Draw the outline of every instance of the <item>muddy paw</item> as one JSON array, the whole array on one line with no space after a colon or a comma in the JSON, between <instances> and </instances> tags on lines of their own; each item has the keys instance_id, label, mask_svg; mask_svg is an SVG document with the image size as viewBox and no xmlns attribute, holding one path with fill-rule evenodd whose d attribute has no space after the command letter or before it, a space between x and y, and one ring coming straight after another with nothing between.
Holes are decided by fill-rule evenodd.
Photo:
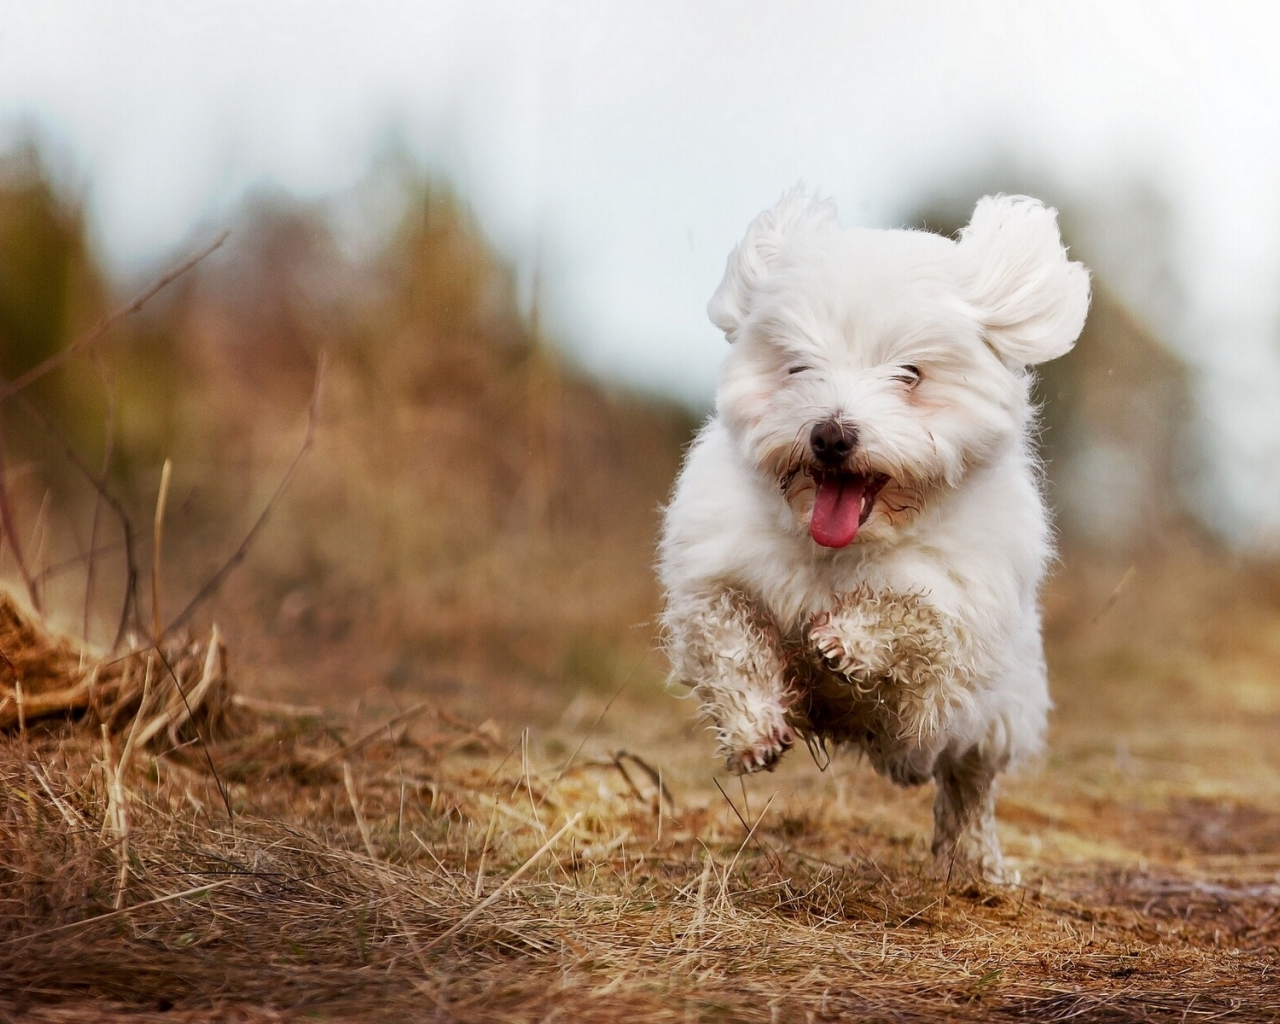
<instances>
[{"instance_id":1,"label":"muddy paw","mask_svg":"<svg viewBox=\"0 0 1280 1024\"><path fill-rule=\"evenodd\" d=\"M726 756L726 768L735 775L749 774L764 770L772 771L782 756L795 743L795 734L789 726L783 724L772 728L748 745L729 751Z\"/></svg>"},{"instance_id":2,"label":"muddy paw","mask_svg":"<svg viewBox=\"0 0 1280 1024\"><path fill-rule=\"evenodd\" d=\"M937 879L954 883L966 879L980 878L988 884L1014 886L1021 883L1021 873L1004 860L998 841L988 835L966 835L954 844L934 844L932 871Z\"/></svg>"},{"instance_id":3,"label":"muddy paw","mask_svg":"<svg viewBox=\"0 0 1280 1024\"><path fill-rule=\"evenodd\" d=\"M833 619L830 612L820 612L812 618L808 631L808 637L811 648L825 667L832 672L851 678L868 679L883 671L884 652L878 651L876 642L869 638L852 635L847 623Z\"/></svg>"},{"instance_id":4,"label":"muddy paw","mask_svg":"<svg viewBox=\"0 0 1280 1024\"><path fill-rule=\"evenodd\" d=\"M973 879L980 879L991 885L1008 886L1018 886L1021 882L1021 873L1004 862L1002 858L985 858L978 861L952 856L942 856L935 853L932 865L932 874L937 880L954 884Z\"/></svg>"}]
</instances>

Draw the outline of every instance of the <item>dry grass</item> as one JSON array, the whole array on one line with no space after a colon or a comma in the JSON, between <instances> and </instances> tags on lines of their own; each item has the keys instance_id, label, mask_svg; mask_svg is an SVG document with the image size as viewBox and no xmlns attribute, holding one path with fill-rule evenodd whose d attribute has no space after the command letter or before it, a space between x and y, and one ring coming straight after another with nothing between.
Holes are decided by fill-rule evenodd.
<instances>
[{"instance_id":1,"label":"dry grass","mask_svg":"<svg viewBox=\"0 0 1280 1024\"><path fill-rule=\"evenodd\" d=\"M328 357L313 446L247 563L200 613L214 616L264 693L304 703L351 691L430 686L426 677L457 679L464 690L493 678L610 687L615 661L633 662L649 641L656 589L650 566L658 513L696 419L685 409L601 386L556 352L518 311L512 278L446 191L413 182L401 224L374 257L344 258L317 210L253 208L234 224L229 243L119 328L102 349L107 381L74 361L47 380L69 390L64 404L45 410L77 443L85 465L109 464L108 487L135 522L137 571L149 577L148 540L162 462L172 459L171 501L165 528L164 595L169 618L203 587L238 546L286 473L306 431L308 398L321 352ZM88 538L98 538L89 637L107 642L117 634L126 568L118 520L104 504L93 529L96 494L19 407L4 406L10 457L6 476L20 535L39 533L41 551L26 543L29 566L54 620L81 629ZM0 544L0 576L14 576L13 553ZM115 442L103 464L104 433Z\"/></svg>"},{"instance_id":2,"label":"dry grass","mask_svg":"<svg viewBox=\"0 0 1280 1024\"><path fill-rule=\"evenodd\" d=\"M161 649L132 650L109 658L97 658L66 638L51 633L11 595L0 591L0 729L20 729L47 716L64 716L69 712L85 712L85 725L107 729L109 734L125 734L139 750L163 743L176 748L197 739L215 738L234 728L228 720L234 714L226 685L226 650L215 626L207 641L167 641Z\"/></svg>"},{"instance_id":3,"label":"dry grass","mask_svg":"<svg viewBox=\"0 0 1280 1024\"><path fill-rule=\"evenodd\" d=\"M1056 713L1046 764L1005 786L999 809L1004 846L1025 879L1020 888L952 887L926 876L930 790L898 791L845 755L820 772L802 752L744 785L712 777L711 742L692 722L694 708L660 692L661 661L649 650L656 596L650 566L657 515L692 424L687 413L606 391L561 361L517 310L510 277L445 192L418 189L386 250L371 261L339 259L320 210L251 210L221 255L136 319L101 366L71 364L43 383L66 392L48 407L138 524L153 518L160 463L174 459L161 577L171 616L234 553L297 453L316 352L332 355L312 450L244 568L208 606L224 631L108 656L52 633L6 598L0 616L0 1018L31 1020L900 1021L1273 1020L1280 1016L1280 743L1280 579L1274 566L1237 565L1202 539L1161 529L1138 555L1068 553L1045 598ZM126 568L116 527L86 482L59 469L46 437L12 410L5 478L36 583L53 619L100 638L115 636ZM104 421L114 426L107 459L94 451ZM18 579L7 536L0 575Z\"/></svg>"},{"instance_id":4,"label":"dry grass","mask_svg":"<svg viewBox=\"0 0 1280 1024\"><path fill-rule=\"evenodd\" d=\"M1276 821L1256 808L1185 796L1166 817L1137 809L1138 781L1081 795L1082 772L1065 765L1012 785L1001 808L1007 841L1027 880L1020 888L950 887L925 875L927 794L897 792L845 757L822 773L799 761L740 790L707 788L704 742L669 739L682 707L623 697L576 759L548 754L573 736L503 735L493 721L474 726L426 703L352 738L304 709L239 705L234 727L186 737L151 727L172 703L154 696L139 714L117 716L106 748L94 714L10 731L0 752L4 796L0 812L0 965L6 1014L36 1020L132 1018L198 1019L667 1020L1273 1020L1280 1007L1276 954L1279 857L1271 853L1207 854L1194 829L1209 822L1222 845ZM13 651L16 636L66 655L71 648L27 623L4 639L14 664L47 663L54 655ZM206 696L221 707L238 707L225 674ZM627 738L643 744L645 756L608 756L611 744ZM660 799L658 775L674 796Z\"/></svg>"}]
</instances>

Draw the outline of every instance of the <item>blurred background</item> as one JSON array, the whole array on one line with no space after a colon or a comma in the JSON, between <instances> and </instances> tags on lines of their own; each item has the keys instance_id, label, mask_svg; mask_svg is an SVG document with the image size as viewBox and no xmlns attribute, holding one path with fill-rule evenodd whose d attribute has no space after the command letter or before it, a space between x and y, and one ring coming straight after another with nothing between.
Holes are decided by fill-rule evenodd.
<instances>
[{"instance_id":1,"label":"blurred background","mask_svg":"<svg viewBox=\"0 0 1280 1024\"><path fill-rule=\"evenodd\" d=\"M150 577L151 523L162 461L173 460L163 561L163 619L172 618L236 550L302 445L319 354L328 355L314 444L242 567L200 613L229 630L240 677L263 693L330 704L427 692L492 713L496 686L503 714L574 722L632 678L656 691L665 669L654 643L653 537L684 446L709 407L724 343L703 308L748 220L799 180L836 198L846 224L956 231L983 193L1027 191L1058 207L1071 252L1094 270L1094 307L1079 347L1043 373L1044 451L1064 551L1045 600L1061 721L1086 708L1122 732L1177 704L1196 722L1280 721L1280 576L1271 566L1280 538L1280 13L1258 3L570 3L112 3L0 3L0 372L10 380L55 353L173 264L229 229L223 246L83 356L2 407L4 478L13 509L0 569L68 629L106 645L115 637L128 577L121 521L66 455L68 445L132 520L140 578ZM1149 752L1178 739L1168 727L1131 742ZM153 620L144 585L138 621Z\"/></svg>"}]
</instances>

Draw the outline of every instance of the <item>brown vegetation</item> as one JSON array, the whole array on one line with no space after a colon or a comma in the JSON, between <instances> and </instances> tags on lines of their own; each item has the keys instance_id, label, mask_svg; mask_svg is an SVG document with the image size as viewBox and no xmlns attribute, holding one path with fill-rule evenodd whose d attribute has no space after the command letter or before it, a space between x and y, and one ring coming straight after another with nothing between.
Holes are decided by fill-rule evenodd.
<instances>
[{"instance_id":1,"label":"brown vegetation","mask_svg":"<svg viewBox=\"0 0 1280 1024\"><path fill-rule=\"evenodd\" d=\"M104 745L87 722L10 733L0 759L5 775L0 841L6 878L0 956L10 1012L47 1020L168 1013L172 1019L410 1019L539 1021L555 1010L567 1020L1034 1020L1273 1019L1280 997L1270 979L1276 960L1276 818L1217 778L1167 778L1140 736L1126 753L1097 751L1098 723L1072 711L1047 773L1009 786L1001 806L1007 847L1025 871L1020 887L949 886L926 875L927 793L898 791L842 756L824 772L799 761L740 790L708 788L701 745L669 736L677 716L639 696L614 707L576 758L564 753L582 729L513 733L492 721L473 725L428 702L351 738L309 710L257 704L241 709L237 732L143 747L124 738L154 731L138 712ZM1275 781L1248 762L1213 766L1211 743L1193 735L1180 746L1185 768L1242 768L1255 786ZM1264 740L1266 731L1222 723L1237 744ZM1186 727L1199 705L1152 725ZM640 708L651 716L649 729L626 720ZM620 743L637 744L643 756L616 752Z\"/></svg>"},{"instance_id":2,"label":"brown vegetation","mask_svg":"<svg viewBox=\"0 0 1280 1024\"><path fill-rule=\"evenodd\" d=\"M719 780L691 706L663 693L651 622L657 599L649 569L656 516L693 423L684 412L603 389L563 363L516 308L510 277L446 193L402 181L407 211L391 242L371 254L343 254L320 211L265 203L249 209L225 249L113 334L103 372L76 364L34 396L93 467L102 465L101 425L114 416L107 488L139 525L135 566L146 579L160 462L173 458L156 617L143 599L124 644L111 652L125 568L119 534L90 487L10 402L6 486L23 533L25 563L56 629L7 596L0 615L0 1017L25 1020L946 1021L1274 1020L1279 1012L1280 587L1273 567L1237 562L1176 519L1128 550L1070 547L1045 599L1057 714L1046 764L1006 785L999 809L1005 846L1024 878L1015 888L954 885L928 877L929 791L896 789L844 754L821 770L799 751L776 774ZM166 631L161 654L147 640L227 561L263 510L302 442L317 354L330 354L313 446L242 566L185 630ZM87 645L81 612L89 563L98 575ZM10 583L23 590L10 535L3 544Z\"/></svg>"}]
</instances>

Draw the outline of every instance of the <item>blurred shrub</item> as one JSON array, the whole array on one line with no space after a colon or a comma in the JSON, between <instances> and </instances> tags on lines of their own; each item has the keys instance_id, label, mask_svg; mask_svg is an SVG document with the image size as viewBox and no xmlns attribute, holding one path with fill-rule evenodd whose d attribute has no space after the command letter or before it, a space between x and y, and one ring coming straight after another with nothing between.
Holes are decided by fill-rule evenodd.
<instances>
[{"instance_id":1,"label":"blurred shrub","mask_svg":"<svg viewBox=\"0 0 1280 1024\"><path fill-rule=\"evenodd\" d=\"M28 143L0 158L0 338L0 373L11 379L57 352L73 333L88 326L103 310L104 286L89 248L83 210L77 201L56 189L35 145Z\"/></svg>"},{"instance_id":2,"label":"blurred shrub","mask_svg":"<svg viewBox=\"0 0 1280 1024\"><path fill-rule=\"evenodd\" d=\"M1123 307L1102 283L1095 281L1092 307L1084 333L1072 353L1041 368L1037 394L1044 410L1043 445L1060 523L1067 538L1105 550L1133 550L1160 541L1174 528L1189 522L1177 476L1186 463L1183 448L1190 403L1187 368Z\"/></svg>"},{"instance_id":3,"label":"blurred shrub","mask_svg":"<svg viewBox=\"0 0 1280 1024\"><path fill-rule=\"evenodd\" d=\"M108 394L115 409L112 481L145 536L162 459L175 460L164 570L171 614L216 569L263 507L300 439L319 352L329 358L317 444L248 564L217 609L220 623L273 638L292 666L354 650L386 650L389 668L369 670L405 682L407 663L499 668L545 678L606 681L622 661L607 651L648 645L656 596L650 564L659 511L694 423L684 410L603 386L568 364L518 309L513 276L448 189L400 165L372 178L352 201L401 211L361 247L336 231L334 208L265 190L248 197L233 217L227 246L118 329L103 346L106 386L88 359L55 376L59 394L75 393L58 413L91 466L101 457ZM27 276L8 301L25 340L8 365L13 373L63 346L89 310L101 311L104 291L89 254L80 207L60 199L31 155L33 171L1 199L18 211L2 249ZM46 561L83 551L94 498L83 482L73 498L46 438L31 436L40 471L21 486L29 518L58 479L59 540L46 546ZM65 602L82 593L67 575ZM137 553L145 579L147 550Z\"/></svg>"},{"instance_id":4,"label":"blurred shrub","mask_svg":"<svg viewBox=\"0 0 1280 1024\"><path fill-rule=\"evenodd\" d=\"M1044 457L1049 497L1065 543L1113 555L1157 544L1192 523L1178 479L1188 461L1185 426L1190 402L1188 370L1150 328L1128 310L1095 272L1090 313L1079 341L1068 355L1036 368L1036 397L1041 409L1040 449ZM1053 192L1007 170L993 172L988 180L937 198L915 221L924 228L954 237L967 222L977 196L1002 192L1045 195ZM1089 262L1073 242L1074 210L1067 204L1058 203L1063 237L1074 257Z\"/></svg>"}]
</instances>

